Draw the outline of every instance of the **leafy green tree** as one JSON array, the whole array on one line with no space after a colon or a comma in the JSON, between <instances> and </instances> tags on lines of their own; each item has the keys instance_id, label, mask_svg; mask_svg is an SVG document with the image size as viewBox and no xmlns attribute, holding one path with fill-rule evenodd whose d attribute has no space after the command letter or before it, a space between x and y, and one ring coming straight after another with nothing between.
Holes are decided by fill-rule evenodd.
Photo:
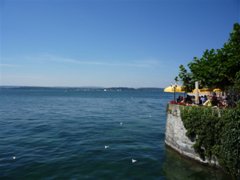
<instances>
[{"instance_id":1,"label":"leafy green tree","mask_svg":"<svg viewBox=\"0 0 240 180\"><path fill-rule=\"evenodd\" d=\"M236 23L233 28L233 30L228 41L224 45L222 49L216 49L206 50L203 54L201 58L194 57L193 61L188 64L190 72L187 72L186 68L181 64L179 74L178 76L183 83L187 90L187 91L191 90L194 86L194 81L198 81L201 82L201 86L211 88L220 88L223 90L227 90L232 87L236 85L236 83L240 83L240 28L240 24Z\"/></svg>"},{"instance_id":2,"label":"leafy green tree","mask_svg":"<svg viewBox=\"0 0 240 180\"><path fill-rule=\"evenodd\" d=\"M235 82L235 86L234 86L237 91L240 91L240 71L236 74L236 78L234 84Z\"/></svg>"},{"instance_id":3,"label":"leafy green tree","mask_svg":"<svg viewBox=\"0 0 240 180\"><path fill-rule=\"evenodd\" d=\"M238 23L234 24L234 28L231 34L230 33L230 38L228 42L224 44L224 47L222 48L224 59L225 60L223 64L226 68L226 75L230 85L234 85L235 82L236 84L236 80L238 77L239 72L240 74L240 24L236 24Z\"/></svg>"},{"instance_id":4,"label":"leafy green tree","mask_svg":"<svg viewBox=\"0 0 240 180\"><path fill-rule=\"evenodd\" d=\"M221 61L222 61L221 50L216 50L212 49L210 50L206 50L201 58L199 59L195 57L193 61L188 64L190 70L191 70L193 78L196 81L200 81L202 86L210 88L214 88L219 87L217 88L225 89L225 86L229 86L230 84L226 76L227 67L222 64Z\"/></svg>"},{"instance_id":5,"label":"leafy green tree","mask_svg":"<svg viewBox=\"0 0 240 180\"><path fill-rule=\"evenodd\" d=\"M182 65L179 66L180 71L178 76L177 78L176 76L175 80L178 81L178 77L179 77L180 78L182 82L184 87L185 87L185 91L188 92L192 91L194 88L194 82L192 80L192 74L187 71L186 68Z\"/></svg>"}]
</instances>

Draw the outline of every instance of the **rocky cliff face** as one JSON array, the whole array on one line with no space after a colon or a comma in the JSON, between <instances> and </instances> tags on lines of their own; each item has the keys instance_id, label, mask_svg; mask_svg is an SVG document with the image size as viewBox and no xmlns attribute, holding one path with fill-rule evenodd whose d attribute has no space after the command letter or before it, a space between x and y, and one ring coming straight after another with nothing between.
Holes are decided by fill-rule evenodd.
<instances>
[{"instance_id":1,"label":"rocky cliff face","mask_svg":"<svg viewBox=\"0 0 240 180\"><path fill-rule=\"evenodd\" d=\"M193 146L194 142L191 141L186 135L187 130L185 128L181 119L179 105L169 104L168 108L167 109L167 120L166 125L165 142L168 146L172 148L181 154L185 156L198 161L202 163L207 164L214 166L219 166L217 160L210 160L206 159L205 161L201 159L199 155L195 152L192 146Z\"/></svg>"}]
</instances>

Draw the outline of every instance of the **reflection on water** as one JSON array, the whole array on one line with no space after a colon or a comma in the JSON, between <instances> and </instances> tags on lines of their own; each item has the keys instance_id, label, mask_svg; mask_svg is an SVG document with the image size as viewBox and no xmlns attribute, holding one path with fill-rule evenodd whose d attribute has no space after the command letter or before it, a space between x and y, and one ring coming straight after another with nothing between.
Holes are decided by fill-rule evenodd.
<instances>
[{"instance_id":1,"label":"reflection on water","mask_svg":"<svg viewBox=\"0 0 240 180\"><path fill-rule=\"evenodd\" d=\"M166 147L166 157L162 167L163 169L164 175L167 179L176 180L184 180L188 179L195 180L205 180L203 179L212 180L226 180L231 178L226 174L221 171L221 170L201 164L195 161L189 159L180 155L180 154L168 147Z\"/></svg>"}]
</instances>

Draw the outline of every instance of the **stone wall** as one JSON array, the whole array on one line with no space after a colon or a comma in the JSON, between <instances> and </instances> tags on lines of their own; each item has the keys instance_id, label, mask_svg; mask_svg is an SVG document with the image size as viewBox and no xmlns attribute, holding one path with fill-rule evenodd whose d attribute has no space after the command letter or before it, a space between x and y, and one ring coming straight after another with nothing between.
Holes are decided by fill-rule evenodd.
<instances>
[{"instance_id":1,"label":"stone wall","mask_svg":"<svg viewBox=\"0 0 240 180\"><path fill-rule=\"evenodd\" d=\"M186 135L186 130L181 119L179 105L171 104L169 104L167 110L167 120L166 125L165 142L168 146L172 148L181 154L185 156L198 161L202 163L207 164L214 166L219 166L217 160L207 160L207 158L204 162L200 157L194 150L192 146L193 146L194 142L191 141Z\"/></svg>"}]
</instances>

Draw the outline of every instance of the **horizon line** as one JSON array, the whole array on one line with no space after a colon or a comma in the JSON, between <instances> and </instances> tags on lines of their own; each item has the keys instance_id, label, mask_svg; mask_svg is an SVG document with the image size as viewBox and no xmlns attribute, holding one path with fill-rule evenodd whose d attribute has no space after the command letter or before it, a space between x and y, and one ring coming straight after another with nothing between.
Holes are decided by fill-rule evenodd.
<instances>
[{"instance_id":1,"label":"horizon line","mask_svg":"<svg viewBox=\"0 0 240 180\"><path fill-rule=\"evenodd\" d=\"M40 88L94 88L92 89L97 88L103 89L107 88L105 89L112 88L125 88L138 89L147 88L151 89L149 88L156 89L165 89L162 87L138 87L122 86L108 86L110 87L102 86L45 86L29 85L0 85L0 87L17 87L15 88L19 87L22 88L20 87L25 87Z\"/></svg>"}]
</instances>

